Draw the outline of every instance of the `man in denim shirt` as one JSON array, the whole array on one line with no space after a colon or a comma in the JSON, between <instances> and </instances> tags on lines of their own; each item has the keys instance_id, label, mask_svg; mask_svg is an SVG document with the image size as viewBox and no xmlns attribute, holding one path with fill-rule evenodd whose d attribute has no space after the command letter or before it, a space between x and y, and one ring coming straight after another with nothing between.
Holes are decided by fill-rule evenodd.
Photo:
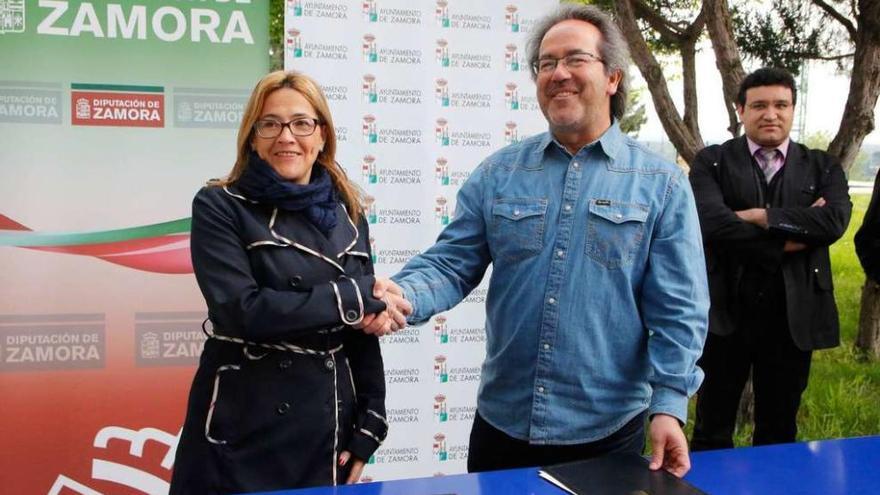
<instances>
[{"instance_id":1,"label":"man in denim shirt","mask_svg":"<svg viewBox=\"0 0 880 495\"><path fill-rule=\"evenodd\" d=\"M419 323L458 304L479 284L489 264L493 265L486 305L487 356L483 365L476 417L470 439L468 470L477 471L553 463L617 452L642 452L644 445L644 419L649 418L653 469L664 468L681 477L690 467L686 440L681 428L686 420L688 399L702 382L702 372L694 365L702 350L707 326L708 296L703 251L693 196L684 171L649 152L623 134L616 123L624 111L628 57L625 43L611 19L594 7L566 5L536 27L529 54L537 87L537 98L551 130L495 152L478 167L459 191L455 218L440 235L436 244L409 262L394 278L414 308L409 322Z\"/></svg>"}]
</instances>

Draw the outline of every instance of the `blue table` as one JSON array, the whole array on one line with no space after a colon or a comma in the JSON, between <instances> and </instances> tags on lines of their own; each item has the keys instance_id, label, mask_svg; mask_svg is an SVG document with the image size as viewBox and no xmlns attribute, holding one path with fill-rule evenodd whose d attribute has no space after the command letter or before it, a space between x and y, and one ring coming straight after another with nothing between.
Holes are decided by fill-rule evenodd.
<instances>
[{"instance_id":1,"label":"blue table","mask_svg":"<svg viewBox=\"0 0 880 495\"><path fill-rule=\"evenodd\" d=\"M712 495L755 495L759 494L810 495L845 495L874 494L880 492L880 436L865 437L692 453L692 468L686 477L689 482ZM503 471L379 482L345 486L271 492L276 495L518 495L559 495L565 493L538 477L536 467Z\"/></svg>"}]
</instances>

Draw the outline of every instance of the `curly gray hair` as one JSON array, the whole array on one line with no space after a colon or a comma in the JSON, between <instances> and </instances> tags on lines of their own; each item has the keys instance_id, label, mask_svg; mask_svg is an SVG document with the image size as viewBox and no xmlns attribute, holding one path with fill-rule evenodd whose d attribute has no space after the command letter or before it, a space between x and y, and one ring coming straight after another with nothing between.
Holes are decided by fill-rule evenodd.
<instances>
[{"instance_id":1,"label":"curly gray hair","mask_svg":"<svg viewBox=\"0 0 880 495\"><path fill-rule=\"evenodd\" d=\"M599 48L599 54L604 64L606 76L618 72L622 75L616 92L611 98L610 107L611 117L619 119L623 117L626 107L628 88L628 77L629 53L627 44L612 17L599 8L590 5L572 4L562 4L552 13L540 20L530 36L527 47L527 52L529 65L532 69L532 78L536 80L537 74L534 68L538 60L541 42L548 31L557 24L566 20L579 20L592 24L600 31L602 38Z\"/></svg>"}]
</instances>

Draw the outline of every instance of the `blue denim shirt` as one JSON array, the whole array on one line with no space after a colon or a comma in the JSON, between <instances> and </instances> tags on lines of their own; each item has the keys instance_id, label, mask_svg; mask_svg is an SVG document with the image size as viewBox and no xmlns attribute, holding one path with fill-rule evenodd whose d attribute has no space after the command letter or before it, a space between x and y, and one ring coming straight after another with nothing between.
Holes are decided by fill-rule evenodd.
<instances>
[{"instance_id":1,"label":"blue denim shirt","mask_svg":"<svg viewBox=\"0 0 880 495\"><path fill-rule=\"evenodd\" d=\"M421 322L456 305L479 284L490 262L493 266L486 302L487 355L483 365L477 406L481 415L491 424L511 436L537 444L573 444L594 441L610 435L641 412L669 414L685 422L688 397L696 392L704 376L696 364L705 340L709 302L701 235L692 191L684 171L648 151L622 133L616 122L596 141L572 156L546 132L497 151L481 164L459 191L454 219L439 236L435 245L411 260L394 278L415 308L410 323Z\"/></svg>"}]
</instances>

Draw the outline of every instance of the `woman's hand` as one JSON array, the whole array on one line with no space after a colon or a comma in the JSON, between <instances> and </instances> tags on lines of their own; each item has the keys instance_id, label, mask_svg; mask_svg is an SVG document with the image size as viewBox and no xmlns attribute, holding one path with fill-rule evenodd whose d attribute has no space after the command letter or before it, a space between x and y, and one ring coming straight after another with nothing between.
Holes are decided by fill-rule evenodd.
<instances>
[{"instance_id":1,"label":"woman's hand","mask_svg":"<svg viewBox=\"0 0 880 495\"><path fill-rule=\"evenodd\" d=\"M357 458L352 458L350 451L343 451L339 457L339 466L345 466L348 462L352 462L350 473L345 483L346 484L353 484L359 482L365 464L364 461Z\"/></svg>"},{"instance_id":2,"label":"woman's hand","mask_svg":"<svg viewBox=\"0 0 880 495\"><path fill-rule=\"evenodd\" d=\"M381 336L406 328L406 317L412 313L412 306L403 296L401 288L391 280L383 277L377 277L373 290L373 297L383 300L386 305L386 310L376 314L365 315L363 321L355 327L361 329L366 333Z\"/></svg>"}]
</instances>

